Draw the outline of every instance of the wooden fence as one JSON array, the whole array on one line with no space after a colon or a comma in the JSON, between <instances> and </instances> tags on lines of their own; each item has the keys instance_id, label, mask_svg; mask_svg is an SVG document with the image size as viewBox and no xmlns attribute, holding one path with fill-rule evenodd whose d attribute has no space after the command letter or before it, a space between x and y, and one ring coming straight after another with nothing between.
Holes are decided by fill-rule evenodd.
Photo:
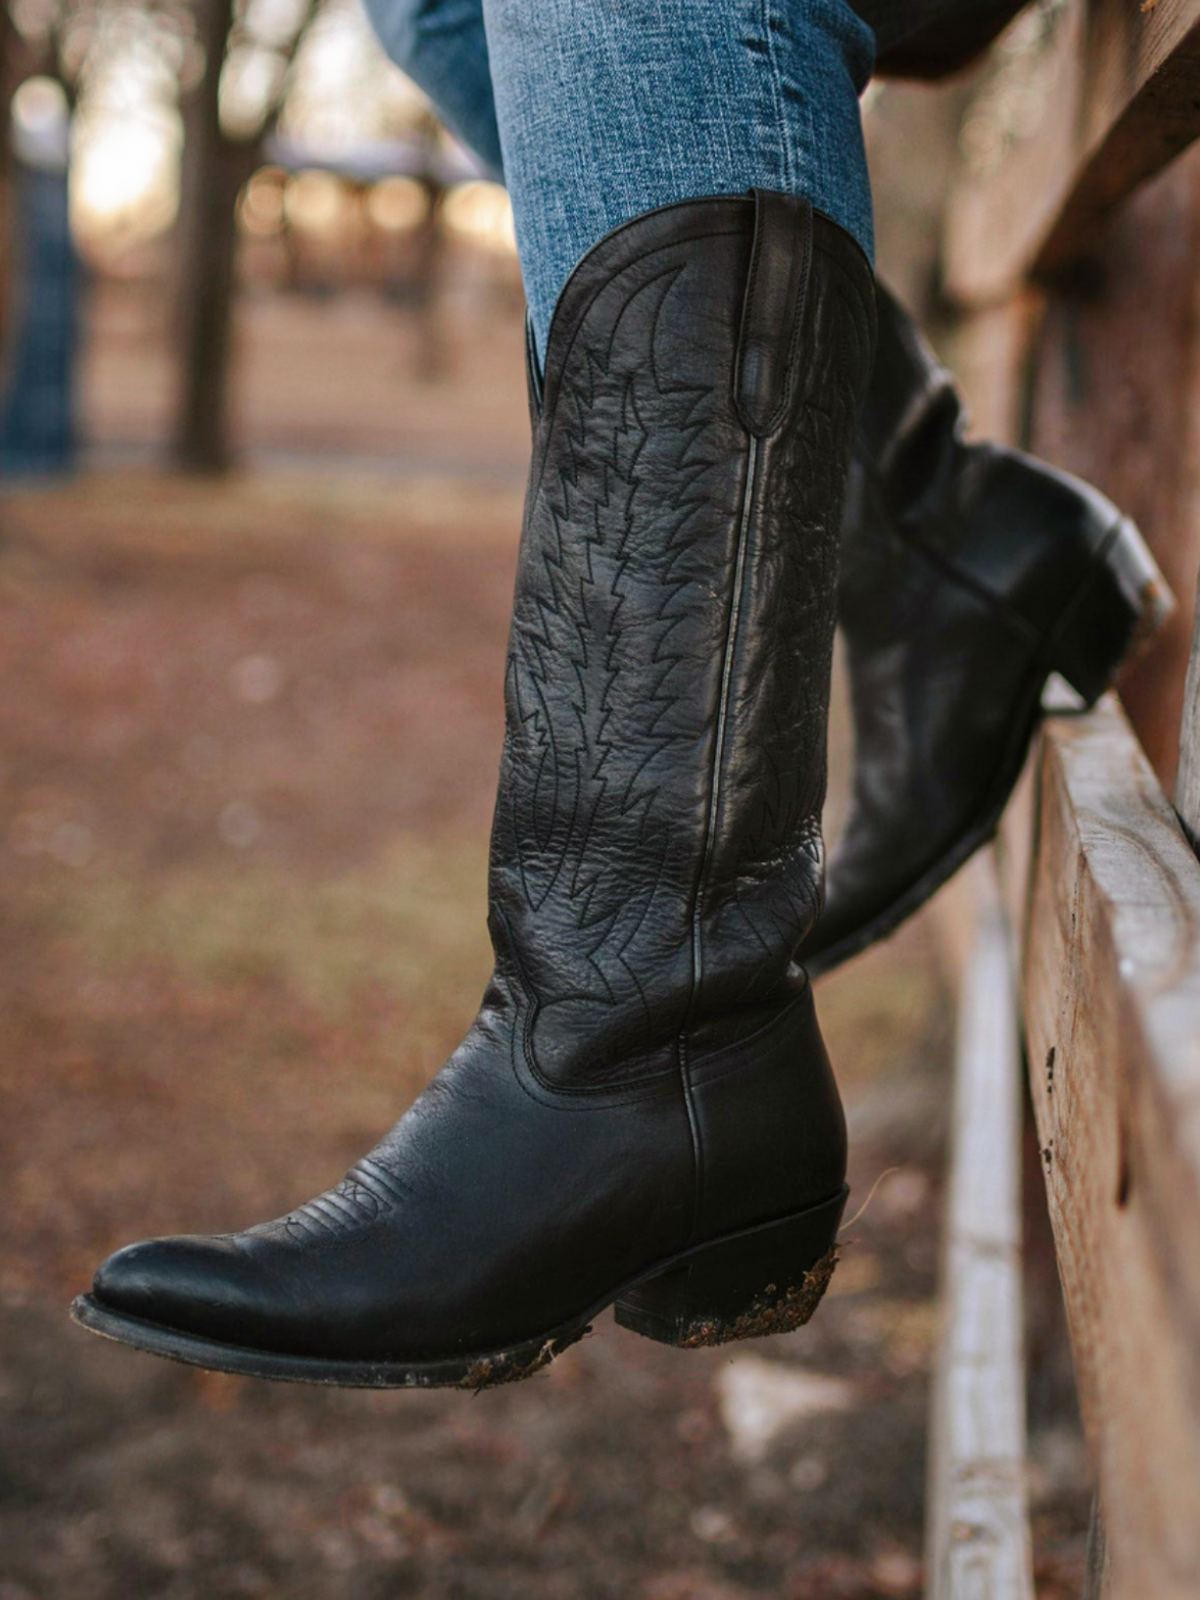
<instances>
[{"instance_id":1,"label":"wooden fence","mask_svg":"<svg viewBox=\"0 0 1200 1600\"><path fill-rule=\"evenodd\" d=\"M998 50L971 103L946 213L942 273L956 313L955 340L976 421L1095 481L1136 518L1182 603L1165 640L1092 712L1051 714L994 847L962 875L941 909L960 984L960 1024L943 1287L943 1325L932 1421L927 1587L934 1600L1029 1600L1034 1593L1025 1488L1017 1065L1023 1050L1090 1454L1098 1486L1087 1581L1089 1600L1194 1600L1200 1593L1200 862L1200 649L1191 638L1200 547L1200 145L1200 0L1065 0L1024 16Z\"/></svg>"}]
</instances>

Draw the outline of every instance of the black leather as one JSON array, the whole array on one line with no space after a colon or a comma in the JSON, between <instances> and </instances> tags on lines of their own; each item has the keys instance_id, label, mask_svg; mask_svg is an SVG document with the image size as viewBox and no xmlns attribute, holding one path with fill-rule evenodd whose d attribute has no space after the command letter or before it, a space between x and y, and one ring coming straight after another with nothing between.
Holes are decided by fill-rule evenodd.
<instances>
[{"instance_id":1,"label":"black leather","mask_svg":"<svg viewBox=\"0 0 1200 1600\"><path fill-rule=\"evenodd\" d=\"M965 439L963 408L955 386L898 302L880 285L878 344L874 372L858 435L846 504L838 604L851 686L855 747L854 783L846 825L829 861L824 913L800 954L811 973L824 971L879 937L920 904L989 833L1016 777L1033 730L1056 634L1088 588L1121 517L1112 503L1086 484L1016 451ZM1092 647L1111 673L1129 642L1119 623Z\"/></svg>"},{"instance_id":2,"label":"black leather","mask_svg":"<svg viewBox=\"0 0 1200 1600\"><path fill-rule=\"evenodd\" d=\"M805 198L758 193L750 277L745 294L738 348L735 398L739 415L749 433L762 438L777 428L789 406L796 367L797 344L802 332L811 266L812 206Z\"/></svg>"},{"instance_id":3,"label":"black leather","mask_svg":"<svg viewBox=\"0 0 1200 1600\"><path fill-rule=\"evenodd\" d=\"M98 1271L93 1294L102 1307L233 1345L350 1360L431 1360L535 1337L611 1295L630 1277L692 1245L839 1194L846 1166L844 1121L803 973L791 962L819 907L826 712L843 487L875 335L872 274L852 239L803 203L765 196L692 201L640 217L597 245L565 287L550 334L544 382L535 388L533 461L518 568L506 687L507 725L489 871L495 974L468 1038L394 1129L337 1187L284 1218L229 1237L155 1240L120 1252Z\"/></svg>"},{"instance_id":4,"label":"black leather","mask_svg":"<svg viewBox=\"0 0 1200 1600\"><path fill-rule=\"evenodd\" d=\"M875 71L877 76L926 81L936 81L965 69L984 53L1014 17L1028 4L1028 0L941 0L923 0L915 9L914 26L894 0L854 0L854 9L877 27L879 50Z\"/></svg>"}]
</instances>

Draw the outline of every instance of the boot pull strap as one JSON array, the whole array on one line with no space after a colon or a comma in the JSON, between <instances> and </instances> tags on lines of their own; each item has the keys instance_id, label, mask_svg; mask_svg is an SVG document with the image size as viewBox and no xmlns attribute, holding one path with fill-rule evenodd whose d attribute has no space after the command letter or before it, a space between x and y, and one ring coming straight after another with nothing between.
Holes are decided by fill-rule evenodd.
<instances>
[{"instance_id":1,"label":"boot pull strap","mask_svg":"<svg viewBox=\"0 0 1200 1600\"><path fill-rule=\"evenodd\" d=\"M804 317L812 255L813 211L808 199L756 189L754 238L742 316L736 365L735 403L742 422L751 434L762 438L774 431L785 415L790 398L796 350Z\"/></svg>"}]
</instances>

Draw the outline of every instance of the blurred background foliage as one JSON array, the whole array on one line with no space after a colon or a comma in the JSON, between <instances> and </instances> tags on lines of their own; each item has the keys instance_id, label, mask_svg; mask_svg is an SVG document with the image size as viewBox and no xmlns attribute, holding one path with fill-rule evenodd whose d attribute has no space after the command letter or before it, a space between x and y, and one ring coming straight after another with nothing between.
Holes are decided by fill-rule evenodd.
<instances>
[{"instance_id":1,"label":"blurred background foliage","mask_svg":"<svg viewBox=\"0 0 1200 1600\"><path fill-rule=\"evenodd\" d=\"M15 0L0 16L0 124L13 128L3 156L7 348L36 310L24 288L35 264L18 237L24 189L57 181L69 210L70 238L84 270L60 312L81 325L80 297L95 296L90 321L102 325L135 309L145 337L163 343L173 366L167 445L177 463L210 472L226 469L236 455L229 401L238 293L287 289L316 294L366 287L421 310L433 293L447 248L471 256L482 285L517 293L511 213L503 189L482 180L473 162L439 127L419 92L385 60L355 0L132 0ZM419 357L428 372L441 360L432 326Z\"/></svg>"}]
</instances>

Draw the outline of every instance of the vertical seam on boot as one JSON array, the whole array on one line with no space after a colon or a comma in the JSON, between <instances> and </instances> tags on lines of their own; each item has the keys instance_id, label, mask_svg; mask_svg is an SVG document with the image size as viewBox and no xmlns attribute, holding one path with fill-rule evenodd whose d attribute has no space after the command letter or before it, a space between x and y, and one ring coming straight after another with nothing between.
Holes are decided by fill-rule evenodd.
<instances>
[{"instance_id":1,"label":"vertical seam on boot","mask_svg":"<svg viewBox=\"0 0 1200 1600\"><path fill-rule=\"evenodd\" d=\"M749 434L745 481L739 515L733 588L723 650L722 669L713 752L708 790L708 812L692 914L691 994L679 1040L681 1084L692 1137L695 1166L695 1184L692 1230L694 1239L699 1221L704 1180L703 1141L693 1099L688 1058L688 1032L703 980L702 927L703 905L721 801L721 777L727 736L729 699L741 616L749 533L756 496L759 459L759 440Z\"/></svg>"}]
</instances>

